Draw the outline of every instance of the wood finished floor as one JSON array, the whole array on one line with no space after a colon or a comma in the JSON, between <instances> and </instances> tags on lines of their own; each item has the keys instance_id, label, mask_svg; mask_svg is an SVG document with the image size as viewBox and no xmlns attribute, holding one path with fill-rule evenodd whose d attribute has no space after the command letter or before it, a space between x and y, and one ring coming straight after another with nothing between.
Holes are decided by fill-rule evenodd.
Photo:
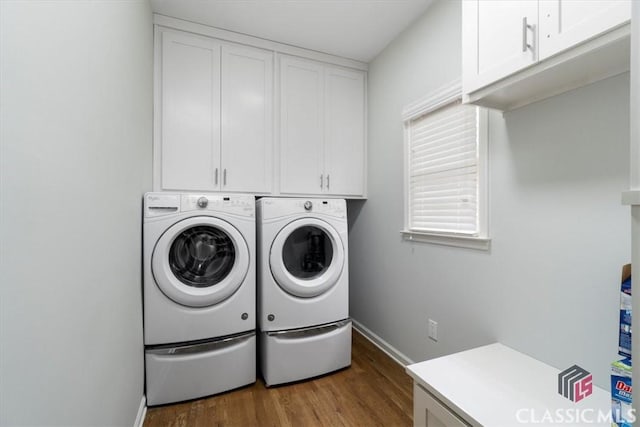
<instances>
[{"instance_id":1,"label":"wood finished floor","mask_svg":"<svg viewBox=\"0 0 640 427\"><path fill-rule=\"evenodd\" d=\"M151 408L147 411L144 427L168 426L175 427L235 426L240 427L258 426L262 427L347 426L372 426L399 427L412 425L412 383L403 368L356 331L353 331L352 366L332 374L311 380L288 385L266 388L262 380L250 386L211 397L173 405Z\"/></svg>"}]
</instances>

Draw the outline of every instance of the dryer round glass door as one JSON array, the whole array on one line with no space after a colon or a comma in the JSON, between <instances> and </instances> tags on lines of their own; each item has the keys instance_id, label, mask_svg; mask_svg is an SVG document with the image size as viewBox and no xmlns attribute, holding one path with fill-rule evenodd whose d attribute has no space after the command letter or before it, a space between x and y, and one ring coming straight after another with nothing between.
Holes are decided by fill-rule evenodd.
<instances>
[{"instance_id":1,"label":"dryer round glass door","mask_svg":"<svg viewBox=\"0 0 640 427\"><path fill-rule=\"evenodd\" d=\"M156 244L152 258L153 274L157 285L166 296L180 304L193 307L203 307L216 304L230 297L242 284L247 274L249 266L249 251L246 243L239 231L229 223L220 219L211 217L193 217L178 222L169 228L160 238Z\"/></svg>"},{"instance_id":2,"label":"dryer round glass door","mask_svg":"<svg viewBox=\"0 0 640 427\"><path fill-rule=\"evenodd\" d=\"M270 265L273 276L280 287L290 294L300 297L315 297L325 292L335 285L342 273L344 262L344 250L340 235L332 226L321 220L313 218L303 218L288 224L279 232L272 244L270 255Z\"/></svg>"}]
</instances>

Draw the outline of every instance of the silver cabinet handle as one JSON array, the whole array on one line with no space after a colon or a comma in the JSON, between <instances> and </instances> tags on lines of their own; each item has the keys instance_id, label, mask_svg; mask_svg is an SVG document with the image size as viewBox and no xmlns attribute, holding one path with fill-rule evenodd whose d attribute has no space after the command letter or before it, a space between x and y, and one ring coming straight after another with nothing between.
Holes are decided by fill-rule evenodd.
<instances>
[{"instance_id":1,"label":"silver cabinet handle","mask_svg":"<svg viewBox=\"0 0 640 427\"><path fill-rule=\"evenodd\" d=\"M218 168L215 168L215 185L218 185Z\"/></svg>"},{"instance_id":2,"label":"silver cabinet handle","mask_svg":"<svg viewBox=\"0 0 640 427\"><path fill-rule=\"evenodd\" d=\"M527 21L527 17L523 17L522 24L522 52L526 52L528 48L532 50L532 46L527 42L528 38L528 31L529 29L533 30L533 26L528 24Z\"/></svg>"},{"instance_id":3,"label":"silver cabinet handle","mask_svg":"<svg viewBox=\"0 0 640 427\"><path fill-rule=\"evenodd\" d=\"M320 176L320 188L323 189L323 179L324 175L322 173Z\"/></svg>"},{"instance_id":4,"label":"silver cabinet handle","mask_svg":"<svg viewBox=\"0 0 640 427\"><path fill-rule=\"evenodd\" d=\"M327 181L326 187L328 191L330 188L330 175L328 174L326 179Z\"/></svg>"},{"instance_id":5,"label":"silver cabinet handle","mask_svg":"<svg viewBox=\"0 0 640 427\"><path fill-rule=\"evenodd\" d=\"M226 167L223 171L223 185L226 186L227 184L227 171Z\"/></svg>"}]
</instances>

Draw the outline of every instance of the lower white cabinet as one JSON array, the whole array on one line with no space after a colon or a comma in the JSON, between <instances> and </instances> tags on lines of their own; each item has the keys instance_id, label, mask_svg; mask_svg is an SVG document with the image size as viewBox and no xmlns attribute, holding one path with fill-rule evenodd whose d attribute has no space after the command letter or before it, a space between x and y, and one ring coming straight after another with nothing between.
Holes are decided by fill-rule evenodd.
<instances>
[{"instance_id":1,"label":"lower white cabinet","mask_svg":"<svg viewBox=\"0 0 640 427\"><path fill-rule=\"evenodd\" d=\"M414 409L413 413L414 421L414 427L467 427L470 425L463 421L448 408L438 401L435 397L425 390L418 384L414 384L414 391L413 395L414 403Z\"/></svg>"},{"instance_id":2,"label":"lower white cabinet","mask_svg":"<svg viewBox=\"0 0 640 427\"><path fill-rule=\"evenodd\" d=\"M365 72L330 65L294 57L282 56L280 62L280 193L285 194L311 194L315 195L364 196L365 188Z\"/></svg>"}]
</instances>

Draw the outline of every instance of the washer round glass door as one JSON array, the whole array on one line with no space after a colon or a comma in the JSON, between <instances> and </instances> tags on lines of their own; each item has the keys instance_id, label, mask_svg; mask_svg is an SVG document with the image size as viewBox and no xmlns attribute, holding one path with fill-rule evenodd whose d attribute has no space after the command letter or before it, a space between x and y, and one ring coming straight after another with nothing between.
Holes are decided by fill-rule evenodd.
<instances>
[{"instance_id":1,"label":"washer round glass door","mask_svg":"<svg viewBox=\"0 0 640 427\"><path fill-rule=\"evenodd\" d=\"M247 274L249 266L249 253L247 245L239 231L229 223L220 219L211 217L193 217L178 222L165 231L156 244L152 257L152 270L157 285L166 296L180 304L193 307L203 307L216 304L230 297L242 284Z\"/></svg>"},{"instance_id":2,"label":"washer round glass door","mask_svg":"<svg viewBox=\"0 0 640 427\"><path fill-rule=\"evenodd\" d=\"M327 223L321 220L313 218L304 218L289 223L278 233L272 244L270 255L270 263L271 271L279 286L287 292L297 297L315 297L325 292L335 285L342 271L344 263L344 251L341 239L337 231Z\"/></svg>"}]
</instances>

